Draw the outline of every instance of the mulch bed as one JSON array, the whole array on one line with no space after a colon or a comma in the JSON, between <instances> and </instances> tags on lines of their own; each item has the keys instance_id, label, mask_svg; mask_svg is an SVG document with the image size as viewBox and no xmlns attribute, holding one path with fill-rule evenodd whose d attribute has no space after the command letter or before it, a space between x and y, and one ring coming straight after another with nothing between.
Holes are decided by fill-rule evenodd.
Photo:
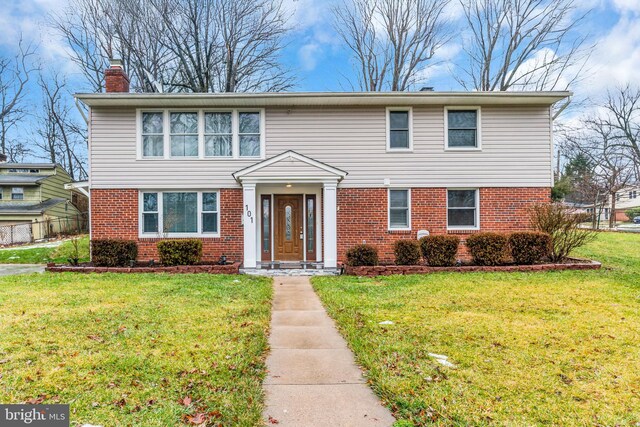
<instances>
[{"instance_id":1,"label":"mulch bed","mask_svg":"<svg viewBox=\"0 0 640 427\"><path fill-rule=\"evenodd\" d=\"M51 272L99 273L166 273L173 274L196 273L221 274L239 274L240 262L235 262L223 265L215 264L202 264L186 266L174 266L170 267L158 265L151 266L147 265L142 265L131 267L97 267L90 264L86 264L77 266L48 264L45 270Z\"/></svg>"},{"instance_id":2,"label":"mulch bed","mask_svg":"<svg viewBox=\"0 0 640 427\"><path fill-rule=\"evenodd\" d=\"M467 265L448 267L434 267L423 265L402 266L396 265L362 266L358 267L348 266L344 266L344 274L351 275L368 277L392 275L423 274L442 272L525 272L548 271L575 270L593 270L601 268L601 263L596 261L577 259L571 259L564 263L551 263L528 265L477 266L473 265Z\"/></svg>"}]
</instances>

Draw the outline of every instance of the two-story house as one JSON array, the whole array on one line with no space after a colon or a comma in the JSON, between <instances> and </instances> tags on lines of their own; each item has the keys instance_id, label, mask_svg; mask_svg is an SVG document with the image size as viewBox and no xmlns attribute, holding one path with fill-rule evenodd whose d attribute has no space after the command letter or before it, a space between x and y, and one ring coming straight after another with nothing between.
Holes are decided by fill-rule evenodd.
<instances>
[{"instance_id":1,"label":"two-story house","mask_svg":"<svg viewBox=\"0 0 640 427\"><path fill-rule=\"evenodd\" d=\"M532 204L549 201L553 158L551 105L571 94L561 92L272 93L129 93L128 77L119 66L112 66L106 74L106 93L75 95L90 108L89 142L92 238L122 238L138 240L140 259L158 259L155 247L158 238L196 237L203 241L204 257L213 261L223 254L249 268L280 261L314 261L334 269L349 247L365 242L378 247L382 261L393 261L393 242L402 238L416 238L419 231L467 235L481 231L508 231L528 228L528 209Z\"/></svg>"},{"instance_id":2,"label":"two-story house","mask_svg":"<svg viewBox=\"0 0 640 427\"><path fill-rule=\"evenodd\" d=\"M38 239L47 234L60 232L64 223L56 220L72 218L81 214L83 209L87 208L86 197L77 191L65 188L65 184L69 184L73 181L70 175L59 165L52 163L7 163L4 155L0 155L0 226L4 226L20 224L47 223L46 229L41 226L35 227L29 238Z\"/></svg>"}]
</instances>

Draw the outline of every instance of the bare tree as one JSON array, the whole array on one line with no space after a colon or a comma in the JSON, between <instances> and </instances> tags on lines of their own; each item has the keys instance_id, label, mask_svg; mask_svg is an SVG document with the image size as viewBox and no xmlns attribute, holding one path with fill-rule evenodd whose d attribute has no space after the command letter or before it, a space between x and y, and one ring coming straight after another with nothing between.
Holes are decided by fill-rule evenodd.
<instances>
[{"instance_id":1,"label":"bare tree","mask_svg":"<svg viewBox=\"0 0 640 427\"><path fill-rule=\"evenodd\" d=\"M621 151L622 154L632 162L636 180L640 180L640 89L628 85L609 92L606 100L603 106L605 111L604 124L613 131L613 146Z\"/></svg>"},{"instance_id":2,"label":"bare tree","mask_svg":"<svg viewBox=\"0 0 640 427\"><path fill-rule=\"evenodd\" d=\"M187 91L191 92L276 91L288 89L293 83L293 78L279 61L284 37L288 30L286 23L288 18L282 6L282 0L118 0L73 0L69 10L51 18L52 25L65 37L73 59L83 71L94 91L101 91L104 85L103 72L110 57L121 57L130 76L133 89L140 91Z\"/></svg>"},{"instance_id":3,"label":"bare tree","mask_svg":"<svg viewBox=\"0 0 640 427\"><path fill-rule=\"evenodd\" d=\"M364 91L380 91L384 90L403 91L423 80L424 73L436 53L451 37L447 22L443 15L444 8L449 4L449 0L351 0L348 4L337 6L333 9L335 28L353 54L359 88Z\"/></svg>"},{"instance_id":4,"label":"bare tree","mask_svg":"<svg viewBox=\"0 0 640 427\"><path fill-rule=\"evenodd\" d=\"M586 37L578 35L576 30L583 20L585 14L577 15L575 0L460 0L468 26L471 31L471 37L464 49L468 64L463 70L463 76L457 80L467 89L486 91L504 91L512 89L525 90L544 90L565 89L579 78L587 59L588 49L583 48Z\"/></svg>"},{"instance_id":5,"label":"bare tree","mask_svg":"<svg viewBox=\"0 0 640 427\"><path fill-rule=\"evenodd\" d=\"M84 152L85 140L79 131L80 127L72 121L71 106L64 101L70 97L66 87L66 81L55 72L45 76L41 73L38 80L42 95L42 107L38 116L37 138L35 145L43 151L47 160L53 163L60 163L73 179L84 179L87 175L83 164L83 159L77 153Z\"/></svg>"},{"instance_id":6,"label":"bare tree","mask_svg":"<svg viewBox=\"0 0 640 427\"><path fill-rule=\"evenodd\" d=\"M591 176L594 199L594 210L603 205L601 195L610 201L610 207L609 227L615 227L616 193L628 186L632 181L634 174L631 159L625 154L624 149L617 143L616 130L602 117L597 116L582 120L581 128L572 135L568 136L569 143L575 150L588 158L592 168Z\"/></svg>"},{"instance_id":7,"label":"bare tree","mask_svg":"<svg viewBox=\"0 0 640 427\"><path fill-rule=\"evenodd\" d=\"M32 45L25 45L21 38L18 44L18 52L12 57L0 57L0 152L7 153L9 145L16 144L9 140L9 133L14 128L23 120L27 113L27 109L23 102L27 92L28 84L32 74L37 68L33 65L32 58L35 52L35 47Z\"/></svg>"}]
</instances>

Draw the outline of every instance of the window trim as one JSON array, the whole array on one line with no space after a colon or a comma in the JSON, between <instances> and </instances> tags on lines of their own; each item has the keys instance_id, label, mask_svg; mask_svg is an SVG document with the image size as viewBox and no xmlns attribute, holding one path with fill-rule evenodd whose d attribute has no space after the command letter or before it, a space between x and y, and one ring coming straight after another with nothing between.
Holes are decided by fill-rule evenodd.
<instances>
[{"instance_id":1,"label":"window trim","mask_svg":"<svg viewBox=\"0 0 640 427\"><path fill-rule=\"evenodd\" d=\"M136 111L136 160L144 161L173 160L193 161L198 160L264 160L266 157L266 116L264 108L138 108ZM170 113L174 112L196 112L198 115L198 156L170 156ZM204 117L206 112L232 112L232 156L205 156L205 128ZM260 156L247 157L239 157L239 112L249 112L260 113ZM163 156L143 156L142 141L142 114L149 112L163 112Z\"/></svg>"},{"instance_id":2,"label":"window trim","mask_svg":"<svg viewBox=\"0 0 640 427\"><path fill-rule=\"evenodd\" d=\"M219 238L221 234L220 191L219 189L157 189L142 189L138 191L138 230L139 238L186 238L190 237L205 238ZM164 232L163 215L163 193L175 193L197 193L197 232L193 233L176 233ZM158 193L158 232L144 232L143 227L144 193ZM203 197L202 193L217 193L216 202L217 200L217 232L202 232ZM205 211L209 213L214 211Z\"/></svg>"},{"instance_id":3,"label":"window trim","mask_svg":"<svg viewBox=\"0 0 640 427\"><path fill-rule=\"evenodd\" d=\"M446 187L446 212L447 230L480 230L480 189L471 187ZM448 192L456 190L471 190L475 191L475 226L449 226L448 215L449 208L448 199Z\"/></svg>"},{"instance_id":4,"label":"window trim","mask_svg":"<svg viewBox=\"0 0 640 427\"><path fill-rule=\"evenodd\" d=\"M444 151L482 151L481 111L481 106L444 106ZM448 111L460 111L462 110L475 110L477 114L476 115L476 147L449 147L448 142Z\"/></svg>"},{"instance_id":5,"label":"window trim","mask_svg":"<svg viewBox=\"0 0 640 427\"><path fill-rule=\"evenodd\" d=\"M394 107L386 107L385 111L386 131L386 152L391 153L404 153L413 152L413 111L412 107L406 107L396 106ZM409 148L390 148L391 140L390 113L395 111L408 112L408 132Z\"/></svg>"},{"instance_id":6,"label":"window trim","mask_svg":"<svg viewBox=\"0 0 640 427\"><path fill-rule=\"evenodd\" d=\"M403 187L399 187L395 188L388 188L387 193L387 223L388 231L409 231L412 229L411 226L412 221L411 220L412 213L411 204L412 206L411 197L411 188ZM391 191L407 191L407 211L408 209L407 218L408 227L391 227L391 210L390 197Z\"/></svg>"}]
</instances>

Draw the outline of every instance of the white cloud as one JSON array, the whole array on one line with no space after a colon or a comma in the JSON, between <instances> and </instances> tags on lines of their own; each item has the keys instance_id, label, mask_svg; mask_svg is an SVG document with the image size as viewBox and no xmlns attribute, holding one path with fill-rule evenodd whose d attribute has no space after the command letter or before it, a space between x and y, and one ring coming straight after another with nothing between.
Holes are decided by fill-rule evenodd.
<instances>
[{"instance_id":1,"label":"white cloud","mask_svg":"<svg viewBox=\"0 0 640 427\"><path fill-rule=\"evenodd\" d=\"M304 71L310 71L316 68L322 49L320 45L316 43L309 43L304 45L299 49L298 54L299 60Z\"/></svg>"}]
</instances>

